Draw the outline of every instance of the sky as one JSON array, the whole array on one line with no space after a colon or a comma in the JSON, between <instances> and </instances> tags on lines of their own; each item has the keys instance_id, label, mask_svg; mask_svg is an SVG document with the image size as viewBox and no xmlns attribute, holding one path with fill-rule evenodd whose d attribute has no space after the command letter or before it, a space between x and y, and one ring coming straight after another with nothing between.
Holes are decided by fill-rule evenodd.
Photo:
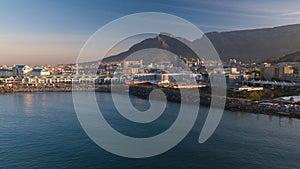
<instances>
[{"instance_id":1,"label":"sky","mask_svg":"<svg viewBox=\"0 0 300 169\"><path fill-rule=\"evenodd\" d=\"M123 16L140 12L160 12L172 14L188 20L204 32L219 31L227 31L262 28L300 23L300 4L299 0L291 0L287 1L279 0L188 0L181 1L177 0L170 0L166 1L158 0L145 1L141 0L77 0L0 0L0 65L5 64L9 65L22 63L32 65L40 65L66 63L74 63L82 47L90 36L100 28L110 22Z\"/></svg>"}]
</instances>

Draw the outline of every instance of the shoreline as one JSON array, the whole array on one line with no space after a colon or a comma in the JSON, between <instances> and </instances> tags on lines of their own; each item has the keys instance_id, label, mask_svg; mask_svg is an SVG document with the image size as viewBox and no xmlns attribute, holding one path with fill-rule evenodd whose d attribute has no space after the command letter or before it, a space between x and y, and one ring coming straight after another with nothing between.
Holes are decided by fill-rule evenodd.
<instances>
[{"instance_id":1,"label":"shoreline","mask_svg":"<svg viewBox=\"0 0 300 169\"><path fill-rule=\"evenodd\" d=\"M226 101L224 109L225 110L237 113L244 112L242 113L262 114L276 116L293 118L300 119L300 114L293 112L288 112L266 106L259 105L253 101L247 99L226 97ZM57 88L51 87L40 88L34 87L8 88L8 89L1 90L0 94L17 93L23 93L46 92L70 92L74 91L81 92L93 92L91 91L100 92L106 92L110 93L111 89L109 85L99 85L94 88L89 87L74 89L70 86ZM145 99L148 99L150 92L154 89L159 88L155 86L129 86L129 93L130 95ZM166 95L168 101L180 103L182 101L189 104L193 104L193 98L189 98L186 100L181 100L180 93L178 89L165 88L161 88ZM211 98L208 94L204 94L200 94L200 105L207 107L209 107ZM122 92L119 93L122 94Z\"/></svg>"},{"instance_id":2,"label":"shoreline","mask_svg":"<svg viewBox=\"0 0 300 169\"><path fill-rule=\"evenodd\" d=\"M292 118L300 119L300 113L290 112L288 113L276 108L271 108L267 106L263 106L258 104L251 100L240 98L238 98L226 97L226 101L224 109L225 110L237 113L243 112L244 113L261 114L277 116L282 116ZM133 86L134 89L129 94L139 97L147 99L149 94L152 89L155 89L155 87L145 88L146 87ZM181 100L180 95L178 98L178 91L177 91L173 89L169 89L162 88L161 87L167 96L167 100L174 102L180 102ZM204 93L200 94L200 105L208 107L210 107L210 103L211 97L207 93ZM192 100L184 103L193 104ZM193 100L193 97L188 99Z\"/></svg>"}]
</instances>

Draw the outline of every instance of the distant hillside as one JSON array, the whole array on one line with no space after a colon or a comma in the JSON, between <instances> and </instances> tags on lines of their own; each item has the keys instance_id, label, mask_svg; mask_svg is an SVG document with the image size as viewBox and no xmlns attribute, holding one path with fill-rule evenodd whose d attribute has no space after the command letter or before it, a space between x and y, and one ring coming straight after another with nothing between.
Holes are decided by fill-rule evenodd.
<instances>
[{"instance_id":1,"label":"distant hillside","mask_svg":"<svg viewBox=\"0 0 300 169\"><path fill-rule=\"evenodd\" d=\"M283 62L300 62L300 51L297 51L297 52L290 54L280 57L275 57L267 59L266 62L274 63Z\"/></svg>"},{"instance_id":2,"label":"distant hillside","mask_svg":"<svg viewBox=\"0 0 300 169\"><path fill-rule=\"evenodd\" d=\"M295 25L283 26L279 27L262 29L248 30L238 31L219 33L214 32L206 34L213 44L218 52L222 60L227 60L230 58L237 58L242 61L246 62L253 61L259 62L264 61L269 58L274 57L283 56L300 50L300 24Z\"/></svg>"},{"instance_id":3,"label":"distant hillside","mask_svg":"<svg viewBox=\"0 0 300 169\"><path fill-rule=\"evenodd\" d=\"M236 31L228 32L212 32L206 34L218 52L220 56L223 61L227 61L231 58L235 58L244 62L262 62L274 57L278 57L287 55L296 51L300 51L300 23L295 25L291 25L272 28L261 29L247 30ZM117 61L121 61L129 55L139 50L147 48L153 48L166 49L178 55L191 57L195 57L194 53L186 48L182 43L178 43L178 40L164 35L160 35L159 37L147 39L139 43L134 45L127 51L117 55L102 60L106 62ZM193 45L197 45L198 39L193 42L189 42Z\"/></svg>"},{"instance_id":4,"label":"distant hillside","mask_svg":"<svg viewBox=\"0 0 300 169\"><path fill-rule=\"evenodd\" d=\"M103 62L119 62L123 60L133 53L139 51L143 49L155 48L162 49L169 51L177 55L178 56L182 56L192 58L197 58L197 55L189 48L183 43L180 41L174 38L164 35L161 34L154 38L152 38L146 39L141 42L134 45L127 51L124 52L117 55L111 56L103 59ZM145 54L144 59L149 54ZM140 56L141 59L144 56Z\"/></svg>"}]
</instances>

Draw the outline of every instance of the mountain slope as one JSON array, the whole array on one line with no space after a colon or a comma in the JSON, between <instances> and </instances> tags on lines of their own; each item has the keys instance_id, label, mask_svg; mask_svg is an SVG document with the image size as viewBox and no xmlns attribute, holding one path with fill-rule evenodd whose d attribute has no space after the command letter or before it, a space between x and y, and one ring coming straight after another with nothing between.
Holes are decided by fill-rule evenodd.
<instances>
[{"instance_id":1,"label":"mountain slope","mask_svg":"<svg viewBox=\"0 0 300 169\"><path fill-rule=\"evenodd\" d=\"M119 62L123 60L133 53L144 49L154 48L163 49L171 52L179 56L182 56L191 58L195 58L197 57L195 53L189 48L184 44L178 40L169 36L160 34L160 35L156 36L158 37L146 39L141 42L134 45L128 50L117 55L114 55L103 59L103 62Z\"/></svg>"},{"instance_id":2,"label":"mountain slope","mask_svg":"<svg viewBox=\"0 0 300 169\"><path fill-rule=\"evenodd\" d=\"M223 61L231 58L236 58L245 62L253 61L260 62L272 57L283 56L294 52L300 50L300 24L295 25L291 25L272 28L251 30L238 31L219 33L206 33L207 36L215 47Z\"/></svg>"},{"instance_id":3,"label":"mountain slope","mask_svg":"<svg viewBox=\"0 0 300 169\"><path fill-rule=\"evenodd\" d=\"M300 62L300 51L296 51L298 52L293 53L280 57L276 57L267 59L266 62L274 63L285 62Z\"/></svg>"},{"instance_id":4,"label":"mountain slope","mask_svg":"<svg viewBox=\"0 0 300 169\"><path fill-rule=\"evenodd\" d=\"M295 25L291 25L272 28L261 29L247 30L236 31L228 32L215 32L207 33L206 35L210 40L216 49L220 56L223 61L227 61L231 58L235 58L244 62L261 62L265 61L270 58L278 57L286 55L300 50L300 23ZM154 48L165 49L170 51L178 55L191 58L195 58L195 54L184 45L177 40L168 36L164 35L159 35L158 37L154 38L147 39L139 43L134 45L127 51L104 59L105 62L120 61L136 51L148 48ZM198 39L193 42L189 42L193 44L192 45L196 46L199 41Z\"/></svg>"}]
</instances>

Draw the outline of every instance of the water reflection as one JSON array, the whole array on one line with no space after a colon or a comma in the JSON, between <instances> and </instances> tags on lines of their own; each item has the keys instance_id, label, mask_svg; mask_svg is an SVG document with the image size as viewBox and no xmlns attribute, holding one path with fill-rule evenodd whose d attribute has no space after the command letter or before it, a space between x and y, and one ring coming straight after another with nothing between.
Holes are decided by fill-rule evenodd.
<instances>
[{"instance_id":1,"label":"water reflection","mask_svg":"<svg viewBox=\"0 0 300 169\"><path fill-rule=\"evenodd\" d=\"M23 94L24 106L24 113L29 114L33 113L32 112L33 104L33 94L29 93L25 93Z\"/></svg>"},{"instance_id":2,"label":"water reflection","mask_svg":"<svg viewBox=\"0 0 300 169\"><path fill-rule=\"evenodd\" d=\"M149 109L150 107L149 100L143 99L136 97L131 97L130 100L131 98L131 102L134 107L140 111L145 111Z\"/></svg>"},{"instance_id":3,"label":"water reflection","mask_svg":"<svg viewBox=\"0 0 300 169\"><path fill-rule=\"evenodd\" d=\"M245 118L249 116L249 113L240 112L236 112L237 116L241 118Z\"/></svg>"},{"instance_id":4,"label":"water reflection","mask_svg":"<svg viewBox=\"0 0 300 169\"><path fill-rule=\"evenodd\" d=\"M270 115L260 114L254 114L242 112L231 112L234 114L238 117L242 119L245 119L249 117L249 116L256 120L257 121L266 120L267 118L269 122L275 121L275 123L278 119L278 125L279 127L290 126L295 126L298 120L299 119L292 118L281 116Z\"/></svg>"},{"instance_id":5,"label":"water reflection","mask_svg":"<svg viewBox=\"0 0 300 169\"><path fill-rule=\"evenodd\" d=\"M269 114L268 118L270 122L272 121L272 117L274 116L270 115Z\"/></svg>"},{"instance_id":6,"label":"water reflection","mask_svg":"<svg viewBox=\"0 0 300 169\"><path fill-rule=\"evenodd\" d=\"M288 123L291 125L295 126L296 125L295 120L297 119L291 118L285 118L288 119Z\"/></svg>"},{"instance_id":7,"label":"water reflection","mask_svg":"<svg viewBox=\"0 0 300 169\"><path fill-rule=\"evenodd\" d=\"M46 108L47 106L47 105L46 102L47 104L46 100L47 94L46 93L42 93L41 98L41 102L42 108Z\"/></svg>"},{"instance_id":8,"label":"water reflection","mask_svg":"<svg viewBox=\"0 0 300 169\"><path fill-rule=\"evenodd\" d=\"M293 118L283 117L279 116L278 119L278 123L279 127L291 126L295 126L296 124L296 120L298 120Z\"/></svg>"}]
</instances>

